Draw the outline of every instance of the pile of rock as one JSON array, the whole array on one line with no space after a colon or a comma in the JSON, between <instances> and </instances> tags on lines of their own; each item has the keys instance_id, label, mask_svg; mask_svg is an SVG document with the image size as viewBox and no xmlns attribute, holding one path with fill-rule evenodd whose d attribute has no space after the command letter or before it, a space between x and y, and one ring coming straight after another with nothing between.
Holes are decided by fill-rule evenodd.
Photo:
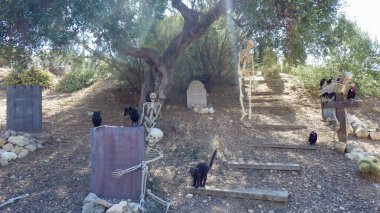
<instances>
[{"instance_id":1,"label":"pile of rock","mask_svg":"<svg viewBox=\"0 0 380 213\"><path fill-rule=\"evenodd\" d=\"M379 152L375 150L368 150L367 147L357 142L353 141L348 141L347 143L339 142L334 145L334 146L337 151L338 152L343 154L344 152L346 157L352 160L360 160L363 158L375 158L373 157L379 158L380 156L380 152Z\"/></svg>"},{"instance_id":2,"label":"pile of rock","mask_svg":"<svg viewBox=\"0 0 380 213\"><path fill-rule=\"evenodd\" d=\"M209 113L211 114L215 113L215 109L214 111L213 107L204 107L197 105L196 105L191 109L195 110L193 111L200 114L205 114Z\"/></svg>"},{"instance_id":3,"label":"pile of rock","mask_svg":"<svg viewBox=\"0 0 380 213\"><path fill-rule=\"evenodd\" d=\"M146 212L146 210L139 204L131 202L130 200L126 201L123 200L116 204L113 204L105 200L98 197L97 196L97 195L93 193L89 193L87 197L85 198L83 202L82 213L135 213Z\"/></svg>"},{"instance_id":4,"label":"pile of rock","mask_svg":"<svg viewBox=\"0 0 380 213\"><path fill-rule=\"evenodd\" d=\"M17 132L12 130L7 130L0 138L0 166L4 166L10 163L9 162L18 158L23 158L27 156L30 152L34 152L37 149L43 148L43 143L46 142L48 137L43 136L34 138L28 133Z\"/></svg>"},{"instance_id":5,"label":"pile of rock","mask_svg":"<svg viewBox=\"0 0 380 213\"><path fill-rule=\"evenodd\" d=\"M347 114L346 119L347 129L348 133L353 133L357 138L366 139L369 137L371 140L376 141L380 141L380 130L378 126L370 126L358 119L355 115L351 115Z\"/></svg>"}]
</instances>

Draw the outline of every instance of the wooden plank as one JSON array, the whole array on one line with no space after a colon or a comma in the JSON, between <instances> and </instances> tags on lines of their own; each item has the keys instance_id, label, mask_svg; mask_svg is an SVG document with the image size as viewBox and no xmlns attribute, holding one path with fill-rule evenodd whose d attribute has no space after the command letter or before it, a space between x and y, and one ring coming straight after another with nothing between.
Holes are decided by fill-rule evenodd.
<instances>
[{"instance_id":1,"label":"wooden plank","mask_svg":"<svg viewBox=\"0 0 380 213\"><path fill-rule=\"evenodd\" d=\"M253 109L262 110L280 110L289 111L295 108L292 107L282 106L265 105L260 105L262 106L253 106Z\"/></svg>"},{"instance_id":2,"label":"wooden plank","mask_svg":"<svg viewBox=\"0 0 380 213\"><path fill-rule=\"evenodd\" d=\"M307 126L303 125L254 125L254 128L259 129L265 130L268 131L291 131L296 130L307 129Z\"/></svg>"},{"instance_id":3,"label":"wooden plank","mask_svg":"<svg viewBox=\"0 0 380 213\"><path fill-rule=\"evenodd\" d=\"M110 198L131 199L138 202L141 191L141 184L142 172L141 168L126 174L119 178L112 177L112 172L118 169L126 169L139 164L144 160L144 127L125 127L99 126L101 127L92 128L90 134L90 146L91 176L91 192L106 198Z\"/></svg>"},{"instance_id":4,"label":"wooden plank","mask_svg":"<svg viewBox=\"0 0 380 213\"><path fill-rule=\"evenodd\" d=\"M268 102L272 102L283 101L283 99L274 98L262 99L264 98L256 99L254 96L252 99L252 103L259 103Z\"/></svg>"},{"instance_id":5,"label":"wooden plank","mask_svg":"<svg viewBox=\"0 0 380 213\"><path fill-rule=\"evenodd\" d=\"M316 146L297 145L285 144L279 144L271 143L267 144L263 143L253 143L249 145L255 147L277 148L282 149L295 149L312 150L316 150Z\"/></svg>"},{"instance_id":6,"label":"wooden plank","mask_svg":"<svg viewBox=\"0 0 380 213\"><path fill-rule=\"evenodd\" d=\"M342 101L337 100L334 102L322 102L322 107L323 109L332 108L342 109L343 108L355 108L360 106L362 101L358 100L340 100ZM338 98L338 95L337 96Z\"/></svg>"},{"instance_id":7,"label":"wooden plank","mask_svg":"<svg viewBox=\"0 0 380 213\"><path fill-rule=\"evenodd\" d=\"M225 196L242 198L260 200L264 200L282 202L287 202L288 198L289 195L287 191L264 190L251 188L253 189L234 188L230 187L224 187L218 188L210 186L206 186L205 188L199 188L187 187L187 190L192 193L196 193L206 195Z\"/></svg>"},{"instance_id":8,"label":"wooden plank","mask_svg":"<svg viewBox=\"0 0 380 213\"><path fill-rule=\"evenodd\" d=\"M233 162L228 162L230 161L226 162L227 166L235 168L251 169L264 170L276 170L293 171L297 171L301 170L301 168L300 164L286 163L267 163L249 162L245 163Z\"/></svg>"}]
</instances>

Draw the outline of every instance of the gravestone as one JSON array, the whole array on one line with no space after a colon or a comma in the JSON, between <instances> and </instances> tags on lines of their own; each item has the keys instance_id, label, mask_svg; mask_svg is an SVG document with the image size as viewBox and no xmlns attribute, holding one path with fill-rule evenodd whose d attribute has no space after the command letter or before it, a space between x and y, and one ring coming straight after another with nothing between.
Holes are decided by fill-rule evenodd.
<instances>
[{"instance_id":1,"label":"gravestone","mask_svg":"<svg viewBox=\"0 0 380 213\"><path fill-rule=\"evenodd\" d=\"M36 133L40 133L42 128L42 88L39 86L7 86L7 111L6 128L16 131L25 132Z\"/></svg>"},{"instance_id":2,"label":"gravestone","mask_svg":"<svg viewBox=\"0 0 380 213\"><path fill-rule=\"evenodd\" d=\"M127 127L99 126L101 127L92 128L90 134L90 142L91 146L90 150L91 170L91 192L105 198L131 199L135 201L139 200L141 194L142 174L141 168L126 174L119 178L112 177L112 172L118 169L127 169L131 167L139 165L144 159L144 127Z\"/></svg>"},{"instance_id":3,"label":"gravestone","mask_svg":"<svg viewBox=\"0 0 380 213\"><path fill-rule=\"evenodd\" d=\"M195 80L189 84L189 88L187 90L187 107L190 108L191 108L197 105L197 106L206 107L207 105L206 91L204 86L202 82Z\"/></svg>"}]
</instances>

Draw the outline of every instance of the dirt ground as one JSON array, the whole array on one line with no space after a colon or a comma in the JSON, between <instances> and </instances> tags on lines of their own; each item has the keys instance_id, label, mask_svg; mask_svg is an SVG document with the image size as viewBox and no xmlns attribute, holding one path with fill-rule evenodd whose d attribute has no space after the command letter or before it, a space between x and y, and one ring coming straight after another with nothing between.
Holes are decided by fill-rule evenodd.
<instances>
[{"instance_id":1,"label":"dirt ground","mask_svg":"<svg viewBox=\"0 0 380 213\"><path fill-rule=\"evenodd\" d=\"M319 98L305 95L302 84L292 76L282 74L275 80L267 78L256 87L252 120L247 120L253 127L247 128L240 123L241 114L237 87L219 88L212 87L208 94L208 101L216 111L214 114L198 114L186 108L186 100L175 102L168 101L164 104L158 126L164 133L164 137L159 143L165 154L164 158L150 167L152 181L148 181L148 187L157 195L172 202L171 212L247 212L251 210L255 212L321 212L380 212L380 192L376 189L378 185L362 178L358 172L357 163L334 151L332 140L333 132L321 118ZM90 191L89 144L89 131L92 125L88 112L101 111L104 125L129 126L131 121L123 117L123 107L138 104L138 96L136 91L124 87L116 82L103 81L81 91L69 94L60 93L47 89L43 93L43 131L52 133L53 137L43 148L22 159L18 159L5 166L0 168L0 203L14 197L28 193L30 196L7 206L0 208L0 212L39 212L81 212L82 202ZM289 201L284 203L227 197L196 195L190 199L184 197L189 193L185 188L192 183L187 171L189 166L201 161L208 161L214 149L218 149L217 160L239 161L296 163L301 164L301 171L297 172L266 170L238 169L229 168L221 163L216 162L209 175L208 185L279 190L289 191ZM359 109L349 110L362 120L373 125L380 125L380 99L369 97L360 97L365 103ZM308 134L315 129L319 135L316 151L261 148L250 146L255 143L276 143L306 145ZM6 90L0 90L1 133L5 132ZM379 150L380 142L373 142L369 140L359 140L350 136L349 140L359 141L372 150ZM160 212L165 208L158 206L152 212Z\"/></svg>"}]
</instances>

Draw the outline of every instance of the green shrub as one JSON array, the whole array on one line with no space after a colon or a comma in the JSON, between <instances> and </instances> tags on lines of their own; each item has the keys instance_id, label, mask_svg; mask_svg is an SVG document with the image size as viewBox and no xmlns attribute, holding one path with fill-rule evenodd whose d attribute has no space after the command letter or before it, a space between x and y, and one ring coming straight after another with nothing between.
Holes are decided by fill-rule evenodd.
<instances>
[{"instance_id":1,"label":"green shrub","mask_svg":"<svg viewBox=\"0 0 380 213\"><path fill-rule=\"evenodd\" d=\"M95 82L96 78L95 72L90 70L91 69L83 69L79 70L75 70L64 76L58 84L56 88L58 91L65 92L74 92L89 86Z\"/></svg>"},{"instance_id":2,"label":"green shrub","mask_svg":"<svg viewBox=\"0 0 380 213\"><path fill-rule=\"evenodd\" d=\"M16 71L12 72L6 77L4 82L6 86L15 85L31 85L29 86L37 85L42 87L43 88L50 88L52 85L52 76L46 71L32 68L32 69L20 73L14 72Z\"/></svg>"}]
</instances>

